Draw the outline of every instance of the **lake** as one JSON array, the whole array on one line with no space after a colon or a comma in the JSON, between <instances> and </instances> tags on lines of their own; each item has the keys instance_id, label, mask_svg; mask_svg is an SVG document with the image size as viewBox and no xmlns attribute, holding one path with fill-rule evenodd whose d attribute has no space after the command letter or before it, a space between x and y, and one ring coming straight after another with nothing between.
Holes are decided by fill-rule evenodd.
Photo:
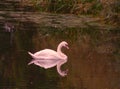
<instances>
[{"instance_id":1,"label":"lake","mask_svg":"<svg viewBox=\"0 0 120 89\"><path fill-rule=\"evenodd\" d=\"M120 30L118 29L97 29L93 27L80 28L80 27L63 28L59 28L47 26L41 26L37 25L37 26L32 23L26 22L27 23L21 22L17 23L17 22L13 25L15 25L15 31L13 32L6 32L1 26L0 37L0 88L3 89L119 89L120 87ZM68 42L69 46L70 49L68 50L64 48L62 50L68 57L68 62L66 63L62 66L62 70L68 69L68 75L65 77L61 77L57 72L56 67L55 67L48 69L44 69L40 67L33 64L32 64L28 66L28 64L32 59L28 52L29 51L33 53L47 48L51 49L56 50L58 45L61 41L65 41Z\"/></svg>"}]
</instances>

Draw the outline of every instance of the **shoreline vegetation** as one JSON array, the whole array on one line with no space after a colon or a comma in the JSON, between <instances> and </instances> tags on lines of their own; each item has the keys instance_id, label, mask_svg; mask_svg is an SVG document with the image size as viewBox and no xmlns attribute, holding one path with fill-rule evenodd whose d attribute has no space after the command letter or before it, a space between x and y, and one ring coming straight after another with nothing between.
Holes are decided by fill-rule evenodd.
<instances>
[{"instance_id":1,"label":"shoreline vegetation","mask_svg":"<svg viewBox=\"0 0 120 89\"><path fill-rule=\"evenodd\" d=\"M103 22L106 24L119 25L120 23L120 1L118 0L108 0L110 1L106 0L21 0L20 5L22 8L23 6L25 11L43 12L57 13L58 15L58 13L63 14L67 14L84 15L94 15L92 16L103 18Z\"/></svg>"}]
</instances>

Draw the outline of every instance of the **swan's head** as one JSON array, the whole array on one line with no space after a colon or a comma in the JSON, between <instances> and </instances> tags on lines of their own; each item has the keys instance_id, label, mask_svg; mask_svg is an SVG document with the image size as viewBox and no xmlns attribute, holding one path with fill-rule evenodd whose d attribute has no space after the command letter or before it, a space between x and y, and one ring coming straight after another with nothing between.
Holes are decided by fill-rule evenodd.
<instances>
[{"instance_id":1,"label":"swan's head","mask_svg":"<svg viewBox=\"0 0 120 89\"><path fill-rule=\"evenodd\" d=\"M68 44L67 42L63 41L61 43L62 46L68 49L69 49Z\"/></svg>"}]
</instances>

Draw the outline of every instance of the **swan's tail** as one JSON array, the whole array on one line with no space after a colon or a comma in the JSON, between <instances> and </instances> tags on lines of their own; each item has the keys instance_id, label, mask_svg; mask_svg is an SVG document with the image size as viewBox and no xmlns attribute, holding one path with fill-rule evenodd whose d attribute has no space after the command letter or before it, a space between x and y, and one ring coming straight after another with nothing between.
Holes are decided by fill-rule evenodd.
<instances>
[{"instance_id":1,"label":"swan's tail","mask_svg":"<svg viewBox=\"0 0 120 89\"><path fill-rule=\"evenodd\" d=\"M34 56L35 55L30 52L27 53L31 56L32 56L33 59L36 59L36 57Z\"/></svg>"},{"instance_id":2,"label":"swan's tail","mask_svg":"<svg viewBox=\"0 0 120 89\"><path fill-rule=\"evenodd\" d=\"M32 61L27 64L30 65L34 63L33 59Z\"/></svg>"},{"instance_id":3,"label":"swan's tail","mask_svg":"<svg viewBox=\"0 0 120 89\"><path fill-rule=\"evenodd\" d=\"M32 56L32 58L36 58L33 56L35 55L30 52L27 53L31 56ZM29 65L34 63L34 59L32 61L27 64Z\"/></svg>"},{"instance_id":4,"label":"swan's tail","mask_svg":"<svg viewBox=\"0 0 120 89\"><path fill-rule=\"evenodd\" d=\"M33 57L34 55L30 52L27 53Z\"/></svg>"}]
</instances>

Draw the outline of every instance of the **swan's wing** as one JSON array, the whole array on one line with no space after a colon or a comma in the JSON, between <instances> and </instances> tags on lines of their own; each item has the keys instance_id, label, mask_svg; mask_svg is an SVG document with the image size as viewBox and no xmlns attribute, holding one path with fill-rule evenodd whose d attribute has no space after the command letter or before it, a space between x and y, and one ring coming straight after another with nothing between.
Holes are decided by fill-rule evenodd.
<instances>
[{"instance_id":1,"label":"swan's wing","mask_svg":"<svg viewBox=\"0 0 120 89\"><path fill-rule=\"evenodd\" d=\"M35 53L34 52L34 56L37 58L41 58L39 59L43 58L43 60L45 56L46 58L49 57L47 58L53 57L50 59L58 58L56 59L60 58L59 59L61 58L59 54L55 51L50 49L46 49L39 51Z\"/></svg>"},{"instance_id":2,"label":"swan's wing","mask_svg":"<svg viewBox=\"0 0 120 89\"><path fill-rule=\"evenodd\" d=\"M39 51L35 53L34 52L34 56L44 56L52 54L55 54L55 56L57 52L53 50L49 49L46 49Z\"/></svg>"}]
</instances>

